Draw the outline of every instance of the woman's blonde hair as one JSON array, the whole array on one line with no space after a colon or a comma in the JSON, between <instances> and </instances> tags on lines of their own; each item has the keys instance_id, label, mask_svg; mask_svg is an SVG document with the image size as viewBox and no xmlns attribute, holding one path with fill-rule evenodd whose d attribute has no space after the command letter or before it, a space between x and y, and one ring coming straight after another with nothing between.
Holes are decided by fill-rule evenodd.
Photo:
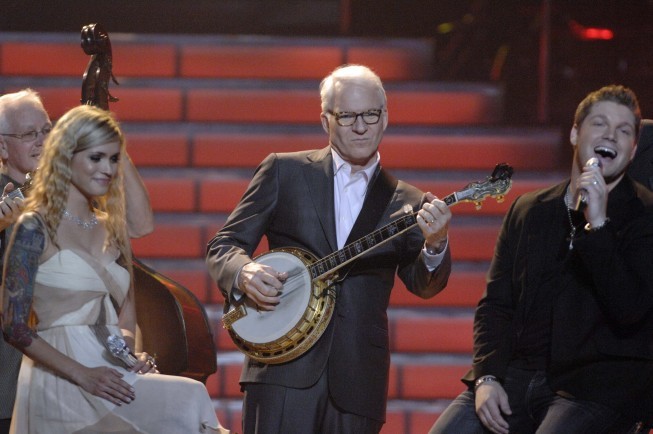
<instances>
[{"instance_id":1,"label":"woman's blonde hair","mask_svg":"<svg viewBox=\"0 0 653 434\"><path fill-rule=\"evenodd\" d=\"M67 201L72 175L72 159L74 154L96 146L116 141L120 143L120 159L125 157L125 138L117 122L108 111L88 105L82 105L72 109L61 117L45 141L38 169L33 177L25 207L25 211L38 211L44 219L49 237L57 246L56 233ZM131 249L125 219L126 209L123 185L123 166L119 164L118 171L112 180L106 195L94 198L94 208L106 214L106 231L105 248L112 246L118 248L131 274Z\"/></svg>"}]
</instances>

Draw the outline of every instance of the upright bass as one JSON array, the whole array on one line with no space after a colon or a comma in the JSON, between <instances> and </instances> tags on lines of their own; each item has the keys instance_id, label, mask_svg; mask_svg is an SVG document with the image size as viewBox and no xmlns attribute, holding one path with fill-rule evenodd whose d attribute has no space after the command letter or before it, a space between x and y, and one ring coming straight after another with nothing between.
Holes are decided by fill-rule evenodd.
<instances>
[{"instance_id":1,"label":"upright bass","mask_svg":"<svg viewBox=\"0 0 653 434\"><path fill-rule=\"evenodd\" d=\"M217 371L216 353L213 334L203 306L190 290L133 258L136 307L141 346L156 357L159 371L164 374L184 376L205 382L208 376ZM118 98L113 97L108 90L110 80L117 84L112 69L112 51L108 34L100 24L91 24L81 28L81 46L85 53L92 56L83 75L81 103L96 106L108 111L110 102L117 102Z\"/></svg>"}]
</instances>

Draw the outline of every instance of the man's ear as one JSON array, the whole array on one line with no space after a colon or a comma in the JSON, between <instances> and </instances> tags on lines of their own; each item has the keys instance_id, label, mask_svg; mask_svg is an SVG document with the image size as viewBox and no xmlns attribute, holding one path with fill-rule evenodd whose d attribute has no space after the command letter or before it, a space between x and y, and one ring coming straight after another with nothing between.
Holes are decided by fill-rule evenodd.
<instances>
[{"instance_id":1,"label":"man's ear","mask_svg":"<svg viewBox=\"0 0 653 434\"><path fill-rule=\"evenodd\" d=\"M328 135L330 127L329 125L329 121L325 113L321 113L320 117L321 119L321 123L324 130Z\"/></svg>"},{"instance_id":2,"label":"man's ear","mask_svg":"<svg viewBox=\"0 0 653 434\"><path fill-rule=\"evenodd\" d=\"M8 150L8 146L5 138L1 136L0 137L0 159L5 162L8 158L9 154Z\"/></svg>"},{"instance_id":3,"label":"man's ear","mask_svg":"<svg viewBox=\"0 0 653 434\"><path fill-rule=\"evenodd\" d=\"M578 132L578 128L575 124L571 129L570 134L570 142L573 147L575 147L577 144Z\"/></svg>"}]
</instances>

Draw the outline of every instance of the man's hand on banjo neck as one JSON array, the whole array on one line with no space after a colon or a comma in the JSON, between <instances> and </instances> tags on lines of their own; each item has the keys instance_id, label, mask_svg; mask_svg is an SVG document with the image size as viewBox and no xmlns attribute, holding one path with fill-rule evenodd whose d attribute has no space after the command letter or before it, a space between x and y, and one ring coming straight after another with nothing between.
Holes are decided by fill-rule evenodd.
<instances>
[{"instance_id":1,"label":"man's hand on banjo neck","mask_svg":"<svg viewBox=\"0 0 653 434\"><path fill-rule=\"evenodd\" d=\"M238 288L253 302L257 305L257 309L265 311L270 311L275 310L281 299L281 292L283 284L288 277L288 272L278 272L272 267L254 262L250 262L241 269L238 275Z\"/></svg>"},{"instance_id":2,"label":"man's hand on banjo neck","mask_svg":"<svg viewBox=\"0 0 653 434\"><path fill-rule=\"evenodd\" d=\"M442 252L447 245L448 229L452 214L449 206L430 192L426 193L426 200L421 209L418 211L416 219L419 227L425 239L425 246L430 254L438 254Z\"/></svg>"}]
</instances>

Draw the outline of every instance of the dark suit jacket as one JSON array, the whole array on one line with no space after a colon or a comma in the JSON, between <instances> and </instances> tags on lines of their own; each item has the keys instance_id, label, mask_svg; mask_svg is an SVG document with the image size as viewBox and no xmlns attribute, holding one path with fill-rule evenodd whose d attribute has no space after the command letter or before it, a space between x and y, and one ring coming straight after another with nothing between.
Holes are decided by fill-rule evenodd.
<instances>
[{"instance_id":1,"label":"dark suit jacket","mask_svg":"<svg viewBox=\"0 0 653 434\"><path fill-rule=\"evenodd\" d=\"M420 255L424 240L419 228L414 228L361 257L337 290L336 305L332 319L324 334L310 350L295 360L277 365L267 365L246 359L240 383L257 382L300 388L312 386L327 367L330 393L337 405L349 412L384 421L390 361L387 310L396 272L411 291L424 299L433 296L446 286L452 262L448 249L442 264L432 273L428 272ZM237 273L250 259L262 236L266 234L270 248L287 247L300 247L321 258L337 250L333 192L333 162L329 147L322 150L270 155L260 165L246 193L223 227L209 244L207 262L211 275L216 281L228 304ZM402 207L407 203L416 211L423 201L423 192L399 180L395 191L376 228L380 228L403 214Z\"/></svg>"},{"instance_id":2,"label":"dark suit jacket","mask_svg":"<svg viewBox=\"0 0 653 434\"><path fill-rule=\"evenodd\" d=\"M548 189L527 194L517 199L506 216L498 241L488 278L486 293L478 305L475 321L475 351L473 370L463 379L468 383L479 376L490 374L502 378L511 359L516 341L531 308L535 292L549 279L555 279L546 288L553 288L553 308L549 378L553 390L583 399L591 400L628 413L647 416L653 396L653 217L651 209L653 197L650 191L626 177L610 193L607 212L610 221L604 229L588 233L582 230L571 253L561 262L553 259L568 246L567 234L569 229L563 198L568 182L563 183Z\"/></svg>"}]
</instances>

